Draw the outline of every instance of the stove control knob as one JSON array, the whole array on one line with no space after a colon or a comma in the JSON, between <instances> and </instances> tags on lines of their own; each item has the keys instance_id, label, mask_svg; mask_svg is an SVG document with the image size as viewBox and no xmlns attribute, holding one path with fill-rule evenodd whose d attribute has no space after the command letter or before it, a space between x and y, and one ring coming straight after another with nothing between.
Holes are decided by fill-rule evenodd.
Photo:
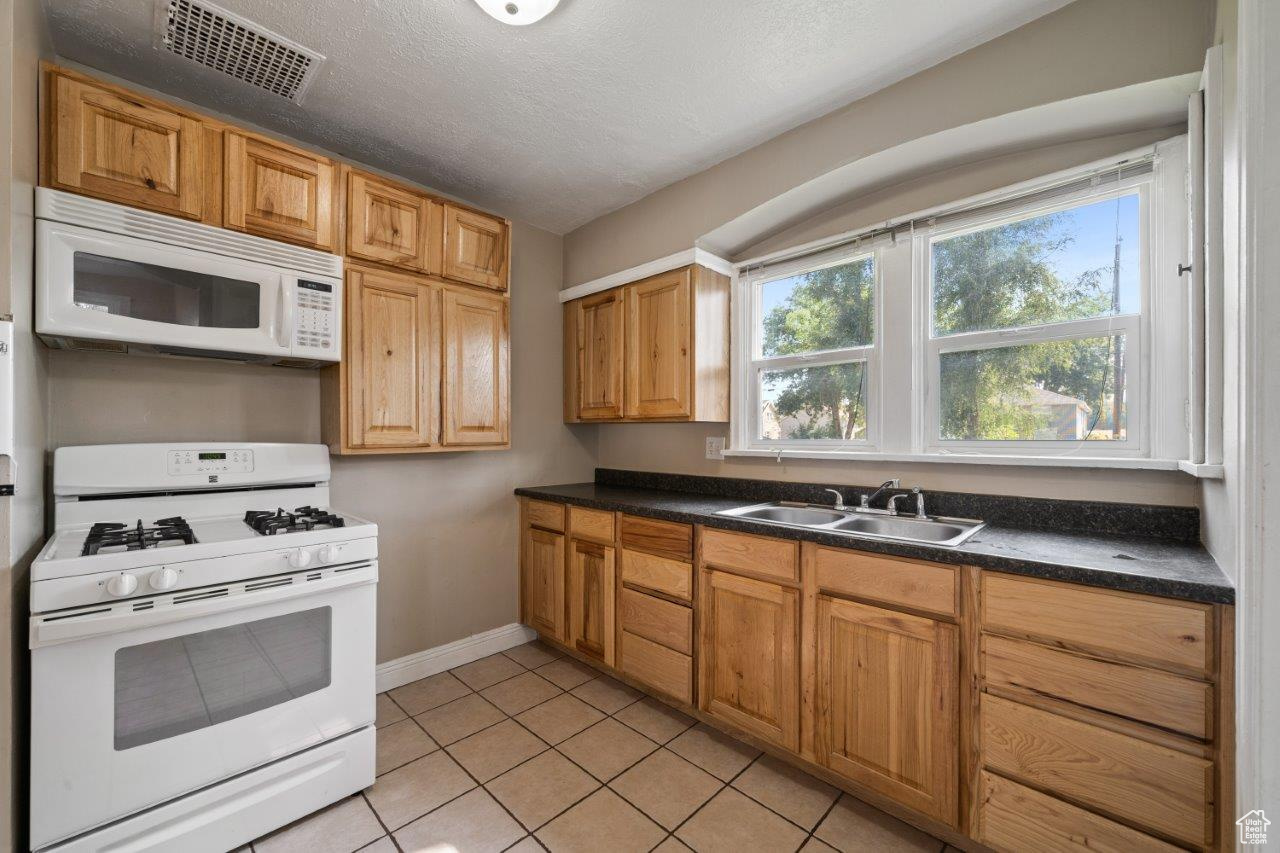
<instances>
[{"instance_id":1,"label":"stove control knob","mask_svg":"<svg viewBox=\"0 0 1280 853\"><path fill-rule=\"evenodd\" d=\"M290 566L296 569L303 569L310 565L312 558L311 554L303 548L289 553L287 558Z\"/></svg>"},{"instance_id":2,"label":"stove control knob","mask_svg":"<svg viewBox=\"0 0 1280 853\"><path fill-rule=\"evenodd\" d=\"M118 597L122 597L130 595L135 592L138 586L138 580L133 574L127 573L122 573L111 578L106 585L107 591L112 595Z\"/></svg>"},{"instance_id":3,"label":"stove control knob","mask_svg":"<svg viewBox=\"0 0 1280 853\"><path fill-rule=\"evenodd\" d=\"M321 563L326 564L331 564L336 562L340 559L342 550L342 545L323 545L318 552L318 556Z\"/></svg>"},{"instance_id":4,"label":"stove control knob","mask_svg":"<svg viewBox=\"0 0 1280 853\"><path fill-rule=\"evenodd\" d=\"M149 584L152 589L159 591L167 590L172 588L177 584L178 578L178 573L173 569L165 567L152 573L149 578Z\"/></svg>"}]
</instances>

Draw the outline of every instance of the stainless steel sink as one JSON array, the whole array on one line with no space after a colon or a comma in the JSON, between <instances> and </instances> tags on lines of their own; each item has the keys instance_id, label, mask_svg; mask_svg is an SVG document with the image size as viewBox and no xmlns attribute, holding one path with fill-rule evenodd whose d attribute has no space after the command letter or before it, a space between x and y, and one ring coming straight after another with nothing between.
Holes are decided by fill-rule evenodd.
<instances>
[{"instance_id":1,"label":"stainless steel sink","mask_svg":"<svg viewBox=\"0 0 1280 853\"><path fill-rule=\"evenodd\" d=\"M852 509L842 511L823 506L790 502L772 502L722 510L716 514L755 520L773 524L870 538L925 543L951 547L961 544L980 530L985 524L980 520L930 516L926 518L863 512Z\"/></svg>"}]
</instances>

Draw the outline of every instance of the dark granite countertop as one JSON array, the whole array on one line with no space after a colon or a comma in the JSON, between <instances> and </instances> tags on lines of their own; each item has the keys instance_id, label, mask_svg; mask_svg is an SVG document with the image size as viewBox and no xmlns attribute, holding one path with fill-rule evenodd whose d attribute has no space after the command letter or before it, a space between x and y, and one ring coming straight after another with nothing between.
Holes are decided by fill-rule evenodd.
<instances>
[{"instance_id":1,"label":"dark granite countertop","mask_svg":"<svg viewBox=\"0 0 1280 853\"><path fill-rule=\"evenodd\" d=\"M735 517L715 515L719 511L761 501L687 492L592 483L516 488L517 495L631 514L890 555L977 566L1005 572L1208 603L1234 604L1235 589L1206 550L1196 542L1128 535L1034 529L991 523L961 545L953 547L873 539L846 534L787 527Z\"/></svg>"}]
</instances>

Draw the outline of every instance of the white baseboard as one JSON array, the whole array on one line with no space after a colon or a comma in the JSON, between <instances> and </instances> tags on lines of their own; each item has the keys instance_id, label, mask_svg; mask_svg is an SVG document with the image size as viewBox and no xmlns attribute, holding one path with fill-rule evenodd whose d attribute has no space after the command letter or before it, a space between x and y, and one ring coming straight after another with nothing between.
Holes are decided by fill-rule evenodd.
<instances>
[{"instance_id":1,"label":"white baseboard","mask_svg":"<svg viewBox=\"0 0 1280 853\"><path fill-rule=\"evenodd\" d=\"M376 690L380 693L531 641L537 635L533 629L518 623L511 624L380 664L376 667Z\"/></svg>"}]
</instances>

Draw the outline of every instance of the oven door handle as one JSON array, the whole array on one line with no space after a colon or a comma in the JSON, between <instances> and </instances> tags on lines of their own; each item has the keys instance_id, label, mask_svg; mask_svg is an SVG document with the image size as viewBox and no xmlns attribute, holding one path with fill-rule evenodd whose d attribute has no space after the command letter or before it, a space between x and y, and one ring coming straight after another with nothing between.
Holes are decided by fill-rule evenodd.
<instances>
[{"instance_id":1,"label":"oven door handle","mask_svg":"<svg viewBox=\"0 0 1280 853\"><path fill-rule=\"evenodd\" d=\"M373 563L335 572L327 577L312 581L302 580L285 585L248 591L237 591L221 597L181 604L166 603L151 609L137 611L128 603L108 605L101 610L90 610L82 616L64 615L30 617L30 649L99 636L120 633L294 599L298 599L377 582L377 568ZM251 581L233 585L240 587L256 583ZM179 595L199 592L193 590Z\"/></svg>"}]
</instances>

